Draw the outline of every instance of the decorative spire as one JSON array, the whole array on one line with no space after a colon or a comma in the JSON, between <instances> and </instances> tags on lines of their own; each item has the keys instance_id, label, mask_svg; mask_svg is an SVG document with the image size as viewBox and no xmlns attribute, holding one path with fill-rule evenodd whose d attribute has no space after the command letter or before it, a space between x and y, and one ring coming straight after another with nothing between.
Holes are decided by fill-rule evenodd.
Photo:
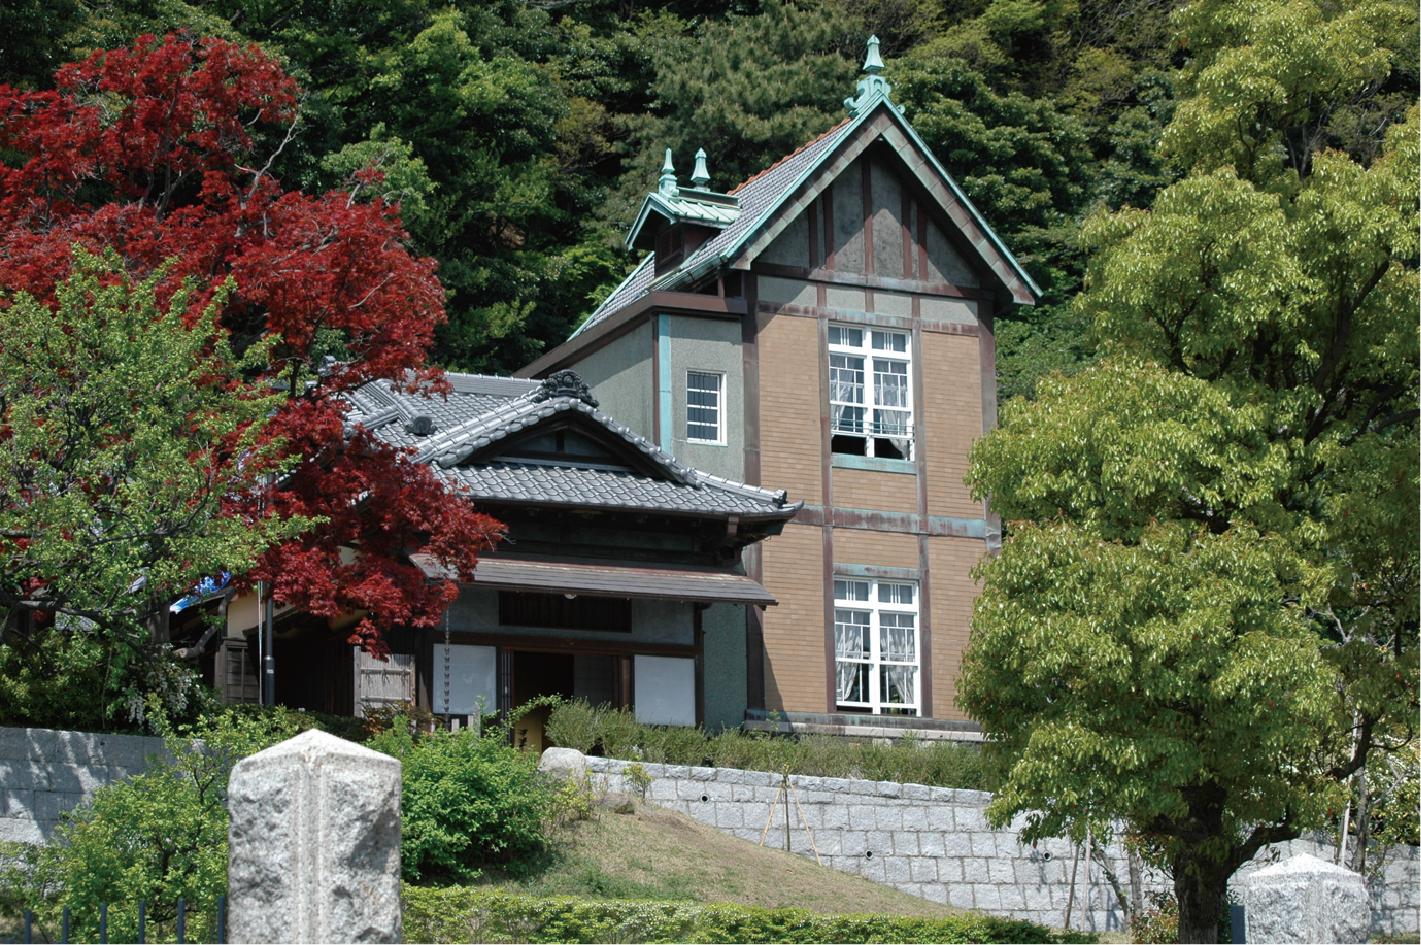
<instances>
[{"instance_id":1,"label":"decorative spire","mask_svg":"<svg viewBox=\"0 0 1421 945\"><path fill-rule=\"evenodd\" d=\"M865 72L871 75L876 75L884 69L879 50L880 42L876 35L871 35L867 42L867 54L863 68Z\"/></svg>"},{"instance_id":2,"label":"decorative spire","mask_svg":"<svg viewBox=\"0 0 1421 945\"><path fill-rule=\"evenodd\" d=\"M665 196L675 196L679 190L672 161L672 150L668 147L665 151L665 158L659 181L659 192Z\"/></svg>"},{"instance_id":3,"label":"decorative spire","mask_svg":"<svg viewBox=\"0 0 1421 945\"><path fill-rule=\"evenodd\" d=\"M692 184L698 188L705 188L709 184L710 178L707 167L706 160L706 154L705 149L701 148L697 150L695 157L695 165L691 180Z\"/></svg>"},{"instance_id":4,"label":"decorative spire","mask_svg":"<svg viewBox=\"0 0 1421 945\"><path fill-rule=\"evenodd\" d=\"M867 53L863 68L865 74L857 83L857 95L844 100L845 106L851 115L856 116L860 115L880 99L888 101L892 86L880 75L884 67L879 51L880 40L875 35L869 37L867 44Z\"/></svg>"}]
</instances>

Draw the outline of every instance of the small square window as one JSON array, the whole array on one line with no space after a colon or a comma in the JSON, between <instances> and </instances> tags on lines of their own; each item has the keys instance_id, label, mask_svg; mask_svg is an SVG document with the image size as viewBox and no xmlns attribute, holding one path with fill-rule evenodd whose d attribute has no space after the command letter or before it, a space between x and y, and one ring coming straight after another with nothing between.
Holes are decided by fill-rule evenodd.
<instances>
[{"instance_id":1,"label":"small square window","mask_svg":"<svg viewBox=\"0 0 1421 945\"><path fill-rule=\"evenodd\" d=\"M688 371L686 383L686 441L693 442L724 444L724 375L716 372Z\"/></svg>"}]
</instances>

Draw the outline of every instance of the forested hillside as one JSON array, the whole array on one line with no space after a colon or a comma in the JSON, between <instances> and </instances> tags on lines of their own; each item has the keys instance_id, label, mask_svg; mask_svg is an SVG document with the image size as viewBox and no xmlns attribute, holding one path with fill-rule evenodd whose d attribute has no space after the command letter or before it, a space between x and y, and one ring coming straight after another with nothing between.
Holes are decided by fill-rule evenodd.
<instances>
[{"instance_id":1,"label":"forested hillside","mask_svg":"<svg viewBox=\"0 0 1421 945\"><path fill-rule=\"evenodd\" d=\"M698 146L709 152L713 187L725 190L841 119L870 32L880 35L895 96L923 136L1046 291L1044 303L999 325L1002 394L1030 393L1041 373L1088 359L1092 342L1069 303L1079 288L1085 261L1075 234L1092 209L1143 206L1178 173L1156 147L1190 56L1188 40L1171 17L1178 0L864 0L735 2L345 0L17 0L0 8L0 81L38 89L52 83L55 68L94 49L122 46L141 33L183 30L255 42L282 59L304 89L298 124L265 144L282 183L308 191L349 186L354 173L373 163L384 172L377 187L398 198L417 252L438 258L450 318L439 334L434 360L454 369L509 372L564 337L634 262L620 243L641 194L654 186L663 147L672 147L684 175ZM1389 73L1316 126L1298 128L1307 148L1330 144L1368 161L1417 92L1417 50L1413 7L1411 26L1395 35Z\"/></svg>"}]
</instances>

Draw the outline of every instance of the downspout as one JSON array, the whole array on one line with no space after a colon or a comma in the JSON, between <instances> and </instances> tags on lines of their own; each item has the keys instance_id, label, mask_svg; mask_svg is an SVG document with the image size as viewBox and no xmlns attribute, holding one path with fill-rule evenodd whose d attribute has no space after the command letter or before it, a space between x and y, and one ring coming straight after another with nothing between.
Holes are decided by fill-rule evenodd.
<instances>
[{"instance_id":1,"label":"downspout","mask_svg":"<svg viewBox=\"0 0 1421 945\"><path fill-rule=\"evenodd\" d=\"M655 338L658 360L657 394L658 412L658 428L656 432L656 443L664 450L674 455L672 447L673 409L671 354L669 314L664 312L657 315Z\"/></svg>"}]
</instances>

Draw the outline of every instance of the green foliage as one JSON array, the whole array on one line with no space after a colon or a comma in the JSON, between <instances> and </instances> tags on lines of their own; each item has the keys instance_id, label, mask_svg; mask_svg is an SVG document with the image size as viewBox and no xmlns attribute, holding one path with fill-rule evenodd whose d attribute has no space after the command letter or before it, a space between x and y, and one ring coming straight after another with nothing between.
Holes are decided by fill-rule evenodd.
<instances>
[{"instance_id":1,"label":"green foliage","mask_svg":"<svg viewBox=\"0 0 1421 945\"><path fill-rule=\"evenodd\" d=\"M554 708L545 723L544 733L552 743L562 747L571 748L586 754L592 753L600 738L599 727L603 712L584 700L572 700Z\"/></svg>"},{"instance_id":2,"label":"green foliage","mask_svg":"<svg viewBox=\"0 0 1421 945\"><path fill-rule=\"evenodd\" d=\"M1081 234L1091 257L1075 311L1088 326L1102 359L1083 371L1038 382L1035 401L1006 404L1001 425L974 449L968 481L1010 523L1001 556L986 562L959 694L1011 766L990 814L997 822L1028 811L1028 836L1102 830L1118 817L1174 875L1183 940L1207 940L1227 876L1263 845L1324 824L1346 798L1341 783L1372 750L1399 747L1411 736L1417 709L1417 116L1414 108L1369 162L1329 149L1330 119L1387 78L1398 10L1372 2L1333 7L1304 0L1194 5L1177 19L1194 57L1165 144L1186 175L1158 193L1151 208L1096 215Z\"/></svg>"},{"instance_id":3,"label":"green foliage","mask_svg":"<svg viewBox=\"0 0 1421 945\"><path fill-rule=\"evenodd\" d=\"M20 721L101 726L114 717L141 718L142 693L161 693L171 713L192 712L193 673L174 664L159 632L168 605L204 576L247 569L273 543L298 533L308 520L232 515L223 505L257 489L262 476L283 471L272 459L277 444L261 442L279 395L243 381L267 351L263 344L236 355L215 320L227 286L206 306L199 286L187 284L169 299L157 298L161 272L139 283L129 279L116 252L97 256L76 248L72 274L57 288L54 308L23 293L8 299L0 325L0 395L4 432L0 447L0 604L9 609L0 644L0 662L12 669L0 699L0 715ZM36 687L61 652L74 661L59 671L85 687L57 699Z\"/></svg>"},{"instance_id":4,"label":"green foliage","mask_svg":"<svg viewBox=\"0 0 1421 945\"><path fill-rule=\"evenodd\" d=\"M1213 139L1251 121L1262 136L1245 149L1271 162L1279 149L1298 156L1326 143L1368 162L1380 151L1385 130L1416 96L1415 11L1392 0L1285 7L1262 2L1191 4L1170 27L1179 0L1074 3L1063 0L890 0L713 4L693 0L637 6L601 0L572 4L483 3L406 0L289 5L276 16L267 0L115 0L37 4L26 1L2 13L0 80L43 87L57 64L95 47L124 45L139 33L180 29L258 42L286 60L305 93L296 136L277 153L272 171L291 186L336 186L366 163L381 167L386 181L363 188L399 196L416 251L439 258L451 319L439 335L437 361L463 369L511 370L560 340L630 265L618 246L644 192L654 188L663 147L674 147L684 177L696 147L707 148L714 187L729 188L837 122L861 64L865 35L877 32L897 96L934 150L1045 289L1043 305L1005 312L998 344L1003 393L1032 395L1037 378L1057 369L1071 370L1094 355L1067 311L1086 261L1074 237L1079 221L1093 208L1143 207L1201 154L1234 155L1234 144ZM1165 162L1155 145L1173 115L1177 78L1187 93L1220 103L1212 117L1192 106L1184 122L1207 133Z\"/></svg>"},{"instance_id":5,"label":"green foliage","mask_svg":"<svg viewBox=\"0 0 1421 945\"><path fill-rule=\"evenodd\" d=\"M1146 908L1141 912L1131 916L1129 928L1131 940L1142 945L1171 945L1179 941L1178 916L1178 903L1171 893L1157 892L1148 895Z\"/></svg>"},{"instance_id":6,"label":"green foliage","mask_svg":"<svg viewBox=\"0 0 1421 945\"><path fill-rule=\"evenodd\" d=\"M1415 102L1417 74L1417 10L1413 4L1388 0L1363 0L1342 4L1274 0L1189 4L1177 14L1176 29L1191 58L1183 73L1186 97L1162 145L1182 167L1210 169L1231 165L1241 177L1269 180L1287 171L1295 180L1310 173L1312 159L1326 148L1343 148L1366 164L1380 152L1385 131Z\"/></svg>"},{"instance_id":7,"label":"green foliage","mask_svg":"<svg viewBox=\"0 0 1421 945\"><path fill-rule=\"evenodd\" d=\"M403 899L405 935L412 940L436 942L492 941L553 942L721 942L728 943L783 942L789 943L1026 942L1095 941L1094 937L1058 933L1033 923L972 913L942 919L876 915L819 915L796 909L766 909L726 904L704 905L689 903L528 897L462 887L428 888L406 886Z\"/></svg>"},{"instance_id":8,"label":"green foliage","mask_svg":"<svg viewBox=\"0 0 1421 945\"><path fill-rule=\"evenodd\" d=\"M651 763L699 766L705 765L819 776L861 778L985 790L991 789L996 777L977 746L946 742L921 742L906 737L887 744L834 736L811 735L791 737L728 730L712 735L696 728L651 726L638 722L631 711L606 707L593 707L578 699L554 706L544 729L552 743L588 753L599 752L607 757Z\"/></svg>"},{"instance_id":9,"label":"green foliage","mask_svg":"<svg viewBox=\"0 0 1421 945\"><path fill-rule=\"evenodd\" d=\"M1421 844L1421 745L1415 742L1392 754L1377 753L1368 763L1367 784L1375 799L1371 812L1373 838L1382 849L1392 846Z\"/></svg>"},{"instance_id":10,"label":"green foliage","mask_svg":"<svg viewBox=\"0 0 1421 945\"><path fill-rule=\"evenodd\" d=\"M699 146L707 149L713 187L726 190L780 158L843 118L841 100L852 91L865 36L862 25L837 4L800 4L771 0L752 13L733 12L723 17L688 22L667 14L643 23L644 54L650 66L650 115L627 117L632 142L622 180L618 216L630 221L643 194L655 187L664 148L669 146L680 161L681 178L689 176L691 157Z\"/></svg>"},{"instance_id":11,"label":"green foliage","mask_svg":"<svg viewBox=\"0 0 1421 945\"><path fill-rule=\"evenodd\" d=\"M187 900L189 939L210 940L214 935L216 898L226 892L228 818L224 804L230 768L243 757L319 724L314 719L292 710L248 707L221 712L176 732L159 723L167 735L165 756L156 759L145 772L95 790L92 802L66 813L53 843L45 846L15 846L12 863L0 874L0 887L9 891L0 904L10 910L31 909L41 933L57 941L62 906L71 906L73 940L98 941L99 905L109 903L108 934L111 940L136 940L137 902L145 901L148 941L174 941L177 898Z\"/></svg>"},{"instance_id":12,"label":"green foliage","mask_svg":"<svg viewBox=\"0 0 1421 945\"><path fill-rule=\"evenodd\" d=\"M147 711L145 695L155 696L164 713L175 720L191 721L214 707L215 699L191 663L174 658L166 645L143 640L117 641L80 622L60 621L61 626L41 627L0 641L0 725L87 731L145 730Z\"/></svg>"},{"instance_id":13,"label":"green foliage","mask_svg":"<svg viewBox=\"0 0 1421 945\"><path fill-rule=\"evenodd\" d=\"M637 792L640 799L644 802L653 779L647 770L640 763L634 763L626 767L623 773L627 780Z\"/></svg>"},{"instance_id":14,"label":"green foliage","mask_svg":"<svg viewBox=\"0 0 1421 945\"><path fill-rule=\"evenodd\" d=\"M476 878L486 866L523 869L548 849L547 821L556 813L554 787L537 771L535 754L513 749L500 734L481 736L468 729L457 733L442 732L416 737L407 725L397 724L369 740L369 746L398 758L403 763L402 824L402 871L409 881L461 881Z\"/></svg>"}]
</instances>

